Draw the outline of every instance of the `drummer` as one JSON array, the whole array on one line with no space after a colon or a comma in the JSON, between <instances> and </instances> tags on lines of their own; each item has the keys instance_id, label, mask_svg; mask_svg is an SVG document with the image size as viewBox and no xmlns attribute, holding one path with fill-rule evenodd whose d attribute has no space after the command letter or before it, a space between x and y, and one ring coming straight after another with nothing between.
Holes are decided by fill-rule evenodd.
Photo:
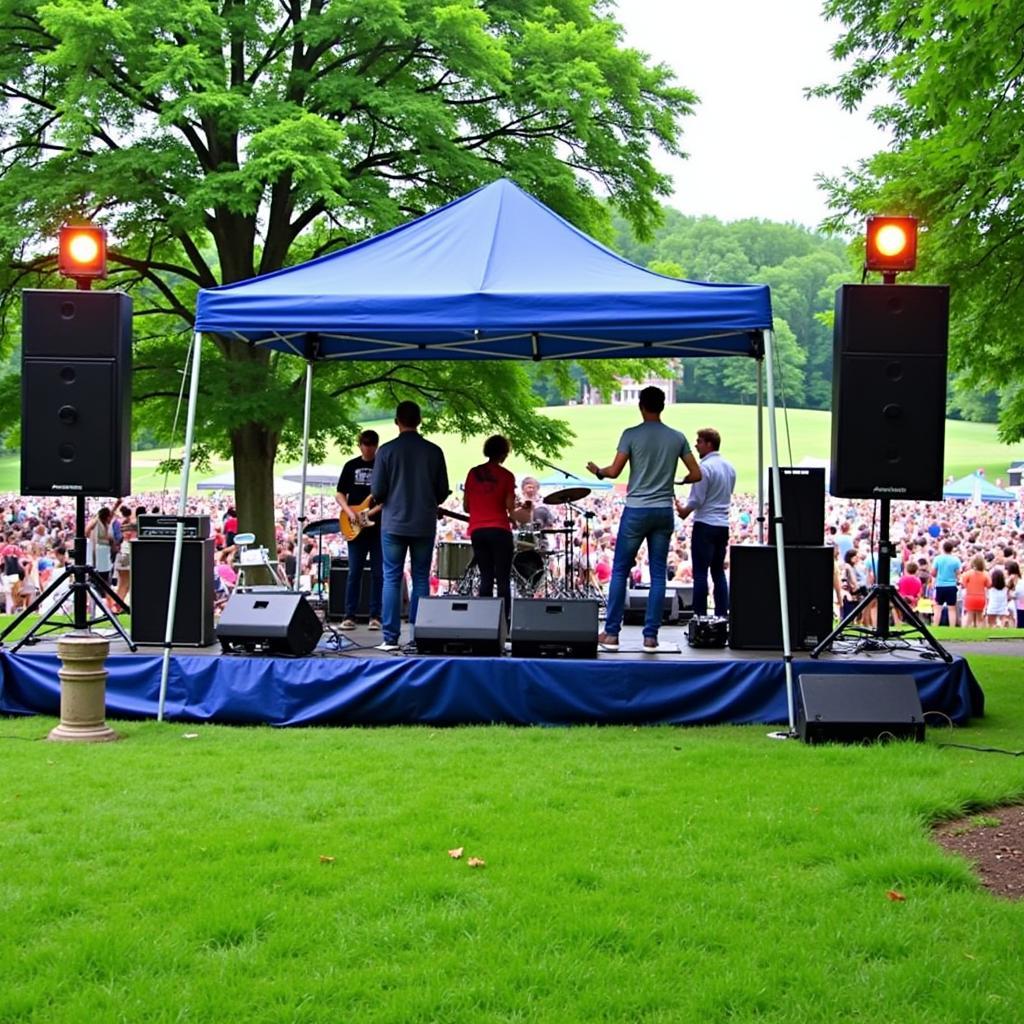
<instances>
[{"instance_id":1,"label":"drummer","mask_svg":"<svg viewBox=\"0 0 1024 1024\"><path fill-rule=\"evenodd\" d=\"M369 507L370 485L380 436L373 430L363 430L358 437L359 455L344 464L337 486L337 497L340 515L361 526L360 532L348 542L348 569L344 617L338 628L344 630L355 630L365 562L369 559L371 574L371 588L368 600L370 630L381 630L383 567L379 506L360 508L365 503Z\"/></svg>"},{"instance_id":2,"label":"drummer","mask_svg":"<svg viewBox=\"0 0 1024 1024\"><path fill-rule=\"evenodd\" d=\"M528 528L536 531L552 528L555 522L555 517L550 507L544 504L539 492L540 488L539 481L531 476L524 476L521 483L522 496L521 509L530 513L521 520L524 524L530 524ZM541 536L537 536L538 546L543 549L547 549L547 539Z\"/></svg>"},{"instance_id":3,"label":"drummer","mask_svg":"<svg viewBox=\"0 0 1024 1024\"><path fill-rule=\"evenodd\" d=\"M493 435L485 441L482 451L488 461L472 468L467 475L464 487L463 508L469 515L468 531L480 577L479 597L492 597L497 584L497 596L503 598L506 621L511 617L511 572L514 546L511 528L512 523L530 519L531 510L524 507L516 509L515 477L502 466L510 451L509 440L501 435Z\"/></svg>"}]
</instances>

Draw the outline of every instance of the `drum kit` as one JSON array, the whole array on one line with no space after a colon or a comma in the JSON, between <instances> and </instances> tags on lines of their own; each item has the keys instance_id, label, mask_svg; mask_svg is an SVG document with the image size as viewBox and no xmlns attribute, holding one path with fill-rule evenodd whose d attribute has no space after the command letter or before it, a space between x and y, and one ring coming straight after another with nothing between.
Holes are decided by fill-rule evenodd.
<instances>
[{"instance_id":1,"label":"drum kit","mask_svg":"<svg viewBox=\"0 0 1024 1024\"><path fill-rule=\"evenodd\" d=\"M580 508L575 504L591 493L590 488L579 486L560 489L545 496L542 503L549 506L565 506L566 512L563 526L540 528L534 523L523 524L514 534L514 553L512 563L512 591L515 598L589 598L604 601L603 592L595 581L589 565L589 521L593 513ZM449 592L464 595L475 593L478 587L479 574L474 561L471 543L464 541L445 541L438 544L437 559L437 577L448 584ZM584 522L584 546L588 553L586 566L580 566L573 542L579 518Z\"/></svg>"}]
</instances>

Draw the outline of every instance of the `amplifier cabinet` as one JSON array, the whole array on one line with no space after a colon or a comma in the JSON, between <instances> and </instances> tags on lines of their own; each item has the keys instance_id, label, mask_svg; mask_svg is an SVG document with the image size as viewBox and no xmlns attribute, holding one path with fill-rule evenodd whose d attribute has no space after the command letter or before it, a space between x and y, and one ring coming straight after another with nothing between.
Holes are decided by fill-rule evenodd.
<instances>
[{"instance_id":1,"label":"amplifier cabinet","mask_svg":"<svg viewBox=\"0 0 1024 1024\"><path fill-rule=\"evenodd\" d=\"M136 540L131 543L131 639L138 645L164 645L172 566L175 545L173 541L159 540ZM200 541L185 541L182 546L182 556L172 641L174 645L204 647L214 643L214 540L208 539Z\"/></svg>"}]
</instances>

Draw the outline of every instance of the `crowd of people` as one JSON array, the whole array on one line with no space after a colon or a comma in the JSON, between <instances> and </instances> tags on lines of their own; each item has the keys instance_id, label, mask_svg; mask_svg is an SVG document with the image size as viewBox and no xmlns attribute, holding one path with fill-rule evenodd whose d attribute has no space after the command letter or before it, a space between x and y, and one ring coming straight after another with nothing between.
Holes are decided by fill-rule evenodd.
<instances>
[{"instance_id":1,"label":"crowd of people","mask_svg":"<svg viewBox=\"0 0 1024 1024\"><path fill-rule=\"evenodd\" d=\"M338 530L306 538L298 551L298 498L276 498L276 558L289 581L298 573L304 587L318 590L333 559L351 560L343 628L354 628L363 563L371 565L370 626L381 630L384 649L399 648L402 577L410 584L413 612L419 597L453 588L456 582L437 557L446 548L466 546L479 570L478 592L486 595L541 594L571 573L608 598L602 645L615 649L626 586L650 587L649 609L661 609L655 592L667 585L692 586L694 612L718 614L728 613L728 546L761 543L767 528L754 495L732 493L736 476L721 451L722 439L712 427L695 432L695 451L683 435L660 421L661 406L653 388L641 401L641 423L625 432L610 463L587 465L596 480L619 478L629 466L627 489L596 490L567 504L546 504L535 477L518 480L501 465L510 452L507 440L496 435L485 444L485 461L450 487L443 452L420 434L416 403L402 403L396 413L399 437L381 446L372 430L360 435L360 454L346 464L336 497L307 500L306 519L340 517L363 528L349 541ZM897 554L890 562L891 582L923 622L934 624L1024 628L1024 590L1019 571L1024 538L1024 505L947 502L893 502L889 533ZM73 497L26 497L3 494L0 608L11 614L30 606L73 558L76 510ZM849 614L877 579L879 527L875 502L826 498L821 543L833 546L835 615ZM177 513L176 493L147 493L108 502L90 499L86 530L89 561L130 604L131 552L140 513ZM213 492L189 499L189 513L210 515L216 554L215 578L222 602L238 580L238 517L231 494ZM658 618L652 611L644 625L645 649L657 650ZM872 626L873 605L860 618Z\"/></svg>"}]
</instances>

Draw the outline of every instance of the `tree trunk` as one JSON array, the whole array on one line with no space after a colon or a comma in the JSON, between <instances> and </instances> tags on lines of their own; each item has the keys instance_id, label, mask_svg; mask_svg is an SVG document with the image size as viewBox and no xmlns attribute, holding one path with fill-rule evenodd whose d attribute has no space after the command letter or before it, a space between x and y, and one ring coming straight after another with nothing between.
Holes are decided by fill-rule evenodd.
<instances>
[{"instance_id":1,"label":"tree trunk","mask_svg":"<svg viewBox=\"0 0 1024 1024\"><path fill-rule=\"evenodd\" d=\"M276 554L273 481L275 460L279 436L260 423L248 422L232 429L230 435L232 444L235 488L235 502L238 515L240 532L252 532L256 534L257 542Z\"/></svg>"}]
</instances>

